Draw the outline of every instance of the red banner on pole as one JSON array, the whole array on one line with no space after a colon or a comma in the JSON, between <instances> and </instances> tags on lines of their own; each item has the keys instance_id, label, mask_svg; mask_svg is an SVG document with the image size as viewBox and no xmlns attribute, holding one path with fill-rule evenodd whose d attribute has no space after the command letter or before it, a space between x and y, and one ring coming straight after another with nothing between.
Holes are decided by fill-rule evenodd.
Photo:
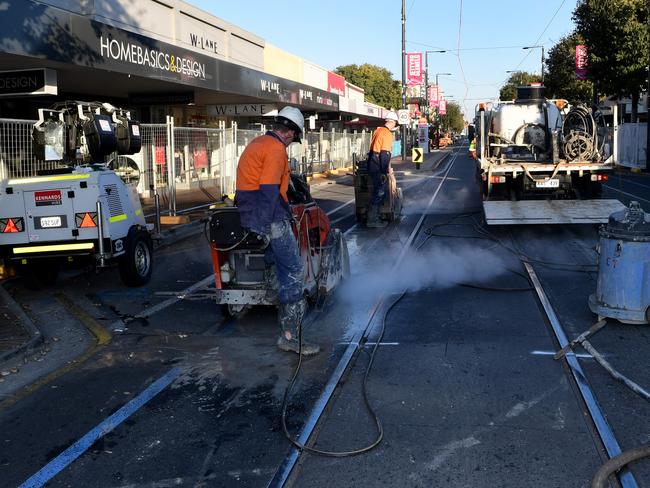
<instances>
[{"instance_id":1,"label":"red banner on pole","mask_svg":"<svg viewBox=\"0 0 650 488\"><path fill-rule=\"evenodd\" d=\"M438 106L439 98L439 87L436 85L432 85L430 86L429 87L429 92L428 96L429 100L429 106L434 107Z\"/></svg>"},{"instance_id":2,"label":"red banner on pole","mask_svg":"<svg viewBox=\"0 0 650 488\"><path fill-rule=\"evenodd\" d=\"M438 111L439 115L446 115L446 100L440 100L439 103L439 107Z\"/></svg>"},{"instance_id":3,"label":"red banner on pole","mask_svg":"<svg viewBox=\"0 0 650 488\"><path fill-rule=\"evenodd\" d=\"M585 80L587 76L588 56L588 50L586 45L576 45L575 63L576 73L576 80Z\"/></svg>"},{"instance_id":4,"label":"red banner on pole","mask_svg":"<svg viewBox=\"0 0 650 488\"><path fill-rule=\"evenodd\" d=\"M422 59L422 53L407 53L407 86L413 86L422 84L423 80Z\"/></svg>"}]
</instances>

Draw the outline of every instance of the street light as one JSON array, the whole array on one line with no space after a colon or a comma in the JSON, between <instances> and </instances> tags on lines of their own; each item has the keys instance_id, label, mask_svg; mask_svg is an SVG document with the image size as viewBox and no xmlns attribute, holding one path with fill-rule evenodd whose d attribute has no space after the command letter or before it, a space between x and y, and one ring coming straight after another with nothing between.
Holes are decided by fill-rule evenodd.
<instances>
[{"instance_id":1,"label":"street light","mask_svg":"<svg viewBox=\"0 0 650 488\"><path fill-rule=\"evenodd\" d=\"M441 76L452 76L452 73L436 73L436 86L438 86L438 77Z\"/></svg>"},{"instance_id":2,"label":"street light","mask_svg":"<svg viewBox=\"0 0 650 488\"><path fill-rule=\"evenodd\" d=\"M534 45L532 46L528 46L521 48L525 50L536 48L541 48L541 81L543 85L544 79L544 46L542 45Z\"/></svg>"}]
</instances>

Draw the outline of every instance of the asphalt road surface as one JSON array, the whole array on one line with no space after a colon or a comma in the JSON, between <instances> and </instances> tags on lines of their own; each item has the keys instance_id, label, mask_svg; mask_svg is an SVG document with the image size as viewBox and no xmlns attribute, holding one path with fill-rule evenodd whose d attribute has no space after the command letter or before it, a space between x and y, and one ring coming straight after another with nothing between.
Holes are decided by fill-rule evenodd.
<instances>
[{"instance_id":1,"label":"asphalt road surface","mask_svg":"<svg viewBox=\"0 0 650 488\"><path fill-rule=\"evenodd\" d=\"M370 323L368 343L361 347L315 429L311 445L328 451L354 450L372 442L377 433L363 402L362 382L375 342L379 342L366 388L384 430L383 443L367 454L339 459L303 453L288 479L288 486L586 487L605 458L603 448L564 362L552 359L557 347L542 307L523 270L521 256L530 259L568 337L575 337L597 321L587 306L587 296L595 291L597 225L487 228L484 224L474 161L466 157L466 148L438 165L431 160L418 172L408 164L394 166L407 198L402 220L381 231L356 228L351 177L315 184L312 192L334 223L347 233L353 275L310 319L304 335L322 345L323 353L304 362L288 408L288 428L294 436L298 434L352 339ZM160 293L184 290L211 277L210 248L199 233L157 252L152 282L140 289L124 289L116 272L69 276L52 292L30 293L15 282L12 291L41 323L84 330L81 321L97 323L113 334L109 343L94 347L87 334L74 337L86 355L24 389L5 394L0 405L0 477L2 486L19 486L28 479L55 487L267 487L293 449L281 430L280 417L284 392L298 359L275 348L278 330L274 309L259 307L240 320L226 319L211 300L176 300ZM586 377L622 449L629 449L649 442L649 405L611 377L582 350L577 349ZM650 371L644 367L650 346L647 328L611 322L591 340L610 362L642 385L650 385ZM623 174L611 177L604 192L608 198L635 199L650 211L650 181L644 176ZM643 460L630 468L639 486L650 486L649 466ZM419 221L422 225L408 252L402 249ZM385 311L385 334L379 336Z\"/></svg>"}]
</instances>

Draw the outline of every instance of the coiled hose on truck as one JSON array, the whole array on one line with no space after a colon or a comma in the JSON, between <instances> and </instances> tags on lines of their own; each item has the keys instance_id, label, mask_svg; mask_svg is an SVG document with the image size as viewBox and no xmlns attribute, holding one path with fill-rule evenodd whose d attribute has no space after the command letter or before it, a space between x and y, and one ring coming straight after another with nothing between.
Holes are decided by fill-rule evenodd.
<instances>
[{"instance_id":1,"label":"coiled hose on truck","mask_svg":"<svg viewBox=\"0 0 650 488\"><path fill-rule=\"evenodd\" d=\"M600 154L606 138L599 138L598 131L599 124L596 119L602 119L598 112L593 112L584 106L579 105L572 108L565 117L562 125L563 145L562 149L567 160L571 161L578 160L591 160L596 158Z\"/></svg>"}]
</instances>

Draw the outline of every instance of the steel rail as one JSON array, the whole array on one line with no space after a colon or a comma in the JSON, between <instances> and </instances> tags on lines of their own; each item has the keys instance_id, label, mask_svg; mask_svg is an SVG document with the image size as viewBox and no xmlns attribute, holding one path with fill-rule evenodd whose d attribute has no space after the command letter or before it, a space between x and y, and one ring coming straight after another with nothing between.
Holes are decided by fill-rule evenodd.
<instances>
[{"instance_id":1,"label":"steel rail","mask_svg":"<svg viewBox=\"0 0 650 488\"><path fill-rule=\"evenodd\" d=\"M570 350L565 356L573 377L590 416L596 428L598 435L610 458L619 455L622 451L606 418L590 386L586 376L574 352ZM532 265L524 261L525 268L534 286L535 290L553 330L555 336L562 349L570 343L550 302ZM618 473L619 480L623 488L638 488L638 484L628 468L623 468Z\"/></svg>"},{"instance_id":2,"label":"steel rail","mask_svg":"<svg viewBox=\"0 0 650 488\"><path fill-rule=\"evenodd\" d=\"M297 440L300 444L307 445L326 408L333 396L344 374L352 364L352 360L358 350L359 344L370 334L375 315L388 298L387 294L382 294L371 308L364 326L350 341L337 365L312 409ZM458 149L454 154L436 190L431 197L426 207L404 245L396 260L391 273L397 270L419 232L428 212L438 195L460 152ZM273 477L266 486L269 488L279 488L284 486L298 461L302 451L293 446L290 452L281 464Z\"/></svg>"}]
</instances>

